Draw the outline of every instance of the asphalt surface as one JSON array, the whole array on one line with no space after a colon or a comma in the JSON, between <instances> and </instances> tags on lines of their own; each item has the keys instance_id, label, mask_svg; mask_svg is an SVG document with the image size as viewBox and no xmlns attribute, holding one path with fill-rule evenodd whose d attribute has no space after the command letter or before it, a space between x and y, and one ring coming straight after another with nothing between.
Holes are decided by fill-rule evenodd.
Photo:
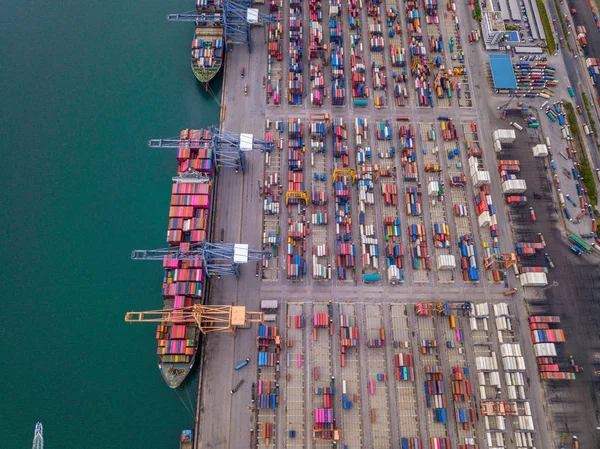
<instances>
[{"instance_id":1,"label":"asphalt surface","mask_svg":"<svg viewBox=\"0 0 600 449\"><path fill-rule=\"evenodd\" d=\"M561 326L566 336L566 343L556 345L559 356L555 359L563 371L570 371L568 355L573 355L576 362L585 368L575 381L544 381L545 396L552 419L552 428L557 439L565 431L570 440L572 434L578 436L582 448L600 447L599 431L595 428L600 425L600 410L599 406L600 376L594 376L594 371L600 368L600 293L600 272L597 255L578 257L573 253L561 227L564 218L555 201L548 159L534 159L530 147L541 140L539 131L527 129L519 134L517 141L502 152L502 157L509 159L518 158L521 163L521 177L526 180L528 188L528 206L534 207L537 219L535 223L531 222L528 207L514 208L509 211L511 226L517 241L533 242L538 241L537 233L542 232L547 246L544 251L524 260L524 266L547 266L542 253L547 252L556 266L548 272L549 287L539 289L537 293L532 289L526 289L527 308L531 314L556 315L561 316ZM532 191L543 194L544 199L534 200Z\"/></svg>"}]
</instances>

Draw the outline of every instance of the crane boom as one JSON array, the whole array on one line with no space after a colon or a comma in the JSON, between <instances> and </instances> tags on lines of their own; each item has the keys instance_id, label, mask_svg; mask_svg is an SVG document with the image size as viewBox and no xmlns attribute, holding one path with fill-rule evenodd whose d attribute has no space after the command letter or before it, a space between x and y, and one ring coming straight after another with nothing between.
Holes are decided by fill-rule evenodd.
<instances>
[{"instance_id":1,"label":"crane boom","mask_svg":"<svg viewBox=\"0 0 600 449\"><path fill-rule=\"evenodd\" d=\"M237 327L244 327L251 323L261 323L263 320L263 312L251 312L247 311L245 306L205 305L196 304L188 307L147 311L137 312L127 312L125 316L125 322L151 322L168 323L195 324L204 335L216 332L226 332L235 334Z\"/></svg>"}]
</instances>

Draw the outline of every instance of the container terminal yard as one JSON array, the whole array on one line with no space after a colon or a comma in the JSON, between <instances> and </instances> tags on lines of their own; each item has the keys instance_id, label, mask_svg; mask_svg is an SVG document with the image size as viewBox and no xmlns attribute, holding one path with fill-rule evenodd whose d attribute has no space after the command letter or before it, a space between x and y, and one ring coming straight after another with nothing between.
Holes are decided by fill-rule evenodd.
<instances>
[{"instance_id":1,"label":"container terminal yard","mask_svg":"<svg viewBox=\"0 0 600 449\"><path fill-rule=\"evenodd\" d=\"M484 6L484 37L474 19L474 2L313 1L304 3L293 0L257 5L263 26L250 29L252 48L231 45L226 50L220 128L181 131L178 138L153 141L155 147L178 148L178 172L171 206L168 249L154 253L168 271L163 284L164 308L193 304L217 308L230 320L222 329L236 332L206 335L199 347L200 382L194 443L196 448L289 447L510 448L599 447L598 368L598 279L594 190L598 155L590 132L592 113L579 110L591 76L566 49L537 56L544 34L537 3L500 2L502 12ZM184 316L176 310L167 317L159 314L158 352L163 361L180 360L170 352L175 331L188 335L182 354L193 363L196 352L190 332L175 326L218 326L218 317ZM209 176L210 204L183 188ZM194 294L177 287L190 282L170 270L195 270L200 284ZM260 318L234 321L232 305L245 307L246 315ZM202 230L172 221L205 218ZM509 24L519 31L502 33ZM509 35L514 48L505 52ZM586 164L593 179L584 178Z\"/></svg>"}]
</instances>

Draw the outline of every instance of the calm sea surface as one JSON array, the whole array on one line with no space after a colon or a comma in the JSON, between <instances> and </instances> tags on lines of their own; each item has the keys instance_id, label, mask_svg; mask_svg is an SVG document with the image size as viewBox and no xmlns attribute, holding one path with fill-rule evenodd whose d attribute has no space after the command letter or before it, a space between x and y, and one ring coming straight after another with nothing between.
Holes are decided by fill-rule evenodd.
<instances>
[{"instance_id":1,"label":"calm sea surface","mask_svg":"<svg viewBox=\"0 0 600 449\"><path fill-rule=\"evenodd\" d=\"M145 144L149 138L175 136L182 127L202 127L218 122L218 105L195 80L188 65L193 24L165 22L166 13L193 10L194 0L102 1L65 0L58 2L0 0L0 44L3 52L0 67L0 245L3 261L0 265L0 449L30 448L36 421L43 421L46 449L69 449L178 448L179 430L193 426L194 381L180 391L170 390L161 378L156 361L155 325L126 324L123 319L125 311L161 308L161 266L154 263L130 261L131 249L164 247L171 179L177 166L173 150L149 150Z\"/></svg>"}]
</instances>

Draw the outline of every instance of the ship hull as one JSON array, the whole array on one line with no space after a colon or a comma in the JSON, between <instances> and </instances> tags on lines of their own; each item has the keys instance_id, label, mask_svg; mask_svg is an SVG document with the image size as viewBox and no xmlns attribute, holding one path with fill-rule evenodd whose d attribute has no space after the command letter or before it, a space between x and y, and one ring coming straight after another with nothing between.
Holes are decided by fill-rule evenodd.
<instances>
[{"instance_id":1,"label":"ship hull","mask_svg":"<svg viewBox=\"0 0 600 449\"><path fill-rule=\"evenodd\" d=\"M193 367L200 348L199 331L197 331L197 335L195 339L194 353L191 357L189 363L176 363L162 362L159 356L158 366L162 376L165 381L170 388L175 389L179 387L187 377L192 370Z\"/></svg>"}]
</instances>

